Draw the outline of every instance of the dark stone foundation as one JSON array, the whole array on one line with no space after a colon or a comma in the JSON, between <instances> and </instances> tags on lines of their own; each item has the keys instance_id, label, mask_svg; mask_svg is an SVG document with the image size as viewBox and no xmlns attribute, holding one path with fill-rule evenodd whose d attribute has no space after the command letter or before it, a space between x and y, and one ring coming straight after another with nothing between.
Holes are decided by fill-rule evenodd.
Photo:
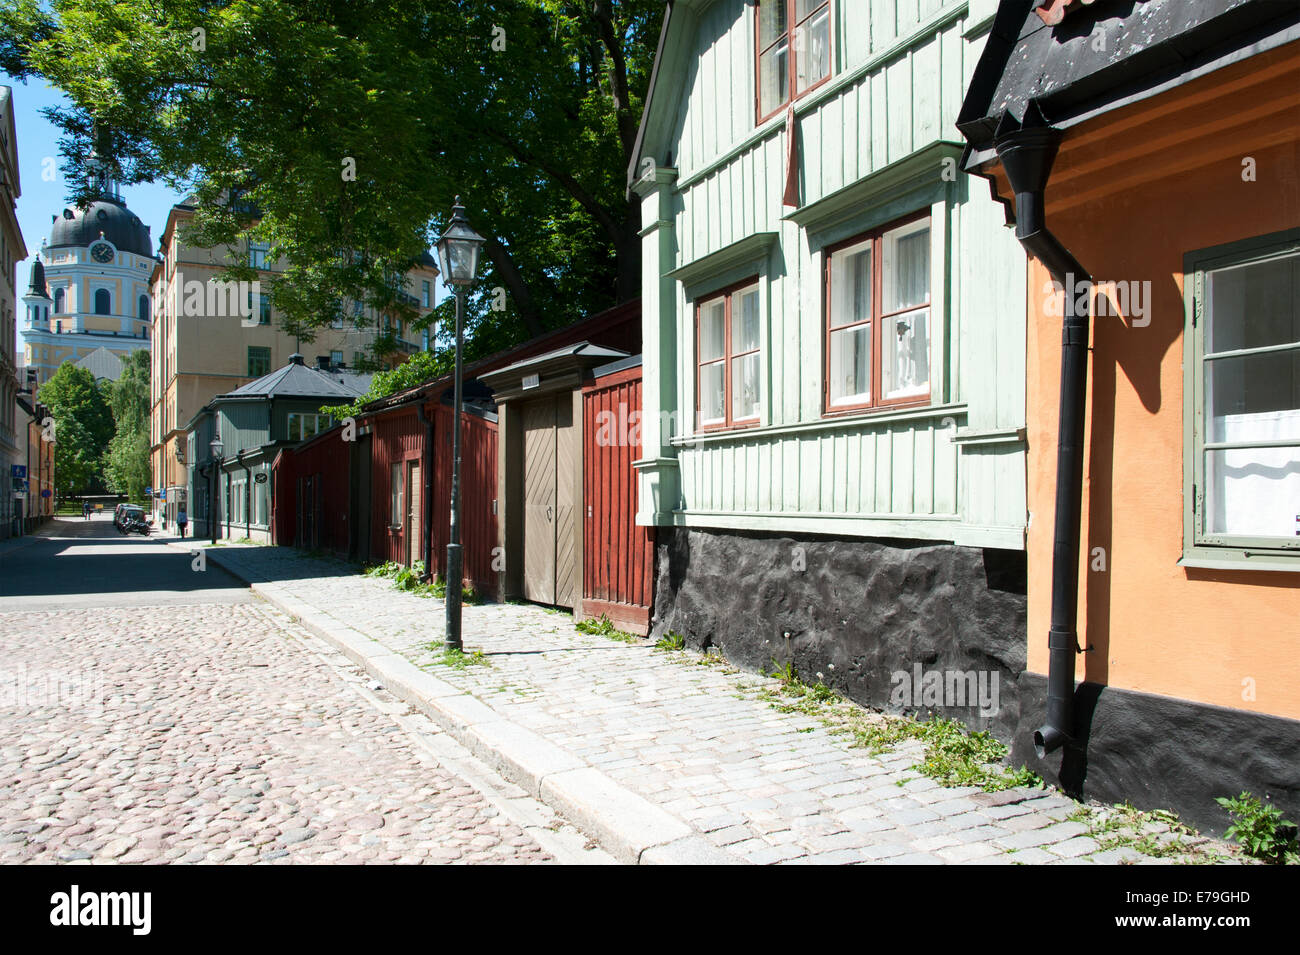
<instances>
[{"instance_id":1,"label":"dark stone foundation","mask_svg":"<svg viewBox=\"0 0 1300 955\"><path fill-rule=\"evenodd\" d=\"M896 712L937 713L1008 739L1020 721L1014 688L1025 664L1026 577L1024 553L921 542L786 536L758 532L661 528L658 535L658 573L652 636L675 630L695 649L717 646L730 662L755 670L792 663L805 681L821 681L860 703ZM979 705L944 705L964 698L948 692L939 705L924 705L924 699L901 699L894 673L907 673L909 697L917 664L926 673L973 673L990 690L996 677L998 710L981 716Z\"/></svg>"},{"instance_id":2,"label":"dark stone foundation","mask_svg":"<svg viewBox=\"0 0 1300 955\"><path fill-rule=\"evenodd\" d=\"M1024 764L1075 797L1112 802L1127 800L1142 809L1168 808L1204 831L1221 834L1230 821L1213 798L1248 791L1272 801L1293 821L1300 820L1300 722L1085 683L1075 691L1081 746L1037 760L1031 736L1045 716L1046 677L1026 671L1026 569L1024 553L912 541L801 537L741 531L659 528L656 592L651 638L676 630L693 649L716 647L734 664L758 671L793 662L803 680L821 681L859 703L892 712L946 716L989 731L1012 747L1012 765ZM998 679L998 711L981 717L978 706L899 704L895 672L912 673L918 664L924 672L975 671Z\"/></svg>"},{"instance_id":3,"label":"dark stone foundation","mask_svg":"<svg viewBox=\"0 0 1300 955\"><path fill-rule=\"evenodd\" d=\"M1032 746L1032 735L1045 712L1046 676L1026 672L1021 678L1017 693L1023 720L1011 743L1014 764L1024 764L1071 795L1113 803L1127 800L1141 809L1170 808L1200 830L1220 835L1231 821L1214 798L1249 791L1277 806L1290 821L1300 821L1300 721L1087 683L1077 685L1075 695L1076 732L1081 742L1039 761Z\"/></svg>"}]
</instances>

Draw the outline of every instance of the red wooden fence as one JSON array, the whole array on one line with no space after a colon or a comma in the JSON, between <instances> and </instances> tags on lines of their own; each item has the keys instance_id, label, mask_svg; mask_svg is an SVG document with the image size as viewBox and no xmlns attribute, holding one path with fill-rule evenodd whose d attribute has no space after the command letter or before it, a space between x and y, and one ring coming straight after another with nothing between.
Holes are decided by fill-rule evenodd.
<instances>
[{"instance_id":1,"label":"red wooden fence","mask_svg":"<svg viewBox=\"0 0 1300 955\"><path fill-rule=\"evenodd\" d=\"M583 387L584 497L584 545L583 594L578 616L597 618L605 613L618 628L641 634L647 633L653 601L654 551L653 528L636 526L637 480L632 464L640 454L641 370L639 365L598 377Z\"/></svg>"}]
</instances>

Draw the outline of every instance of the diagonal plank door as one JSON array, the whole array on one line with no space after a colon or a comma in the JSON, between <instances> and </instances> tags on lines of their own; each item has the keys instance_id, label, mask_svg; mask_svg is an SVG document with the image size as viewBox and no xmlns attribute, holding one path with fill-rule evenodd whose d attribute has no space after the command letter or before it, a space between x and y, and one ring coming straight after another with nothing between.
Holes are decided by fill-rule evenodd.
<instances>
[{"instance_id":1,"label":"diagonal plank door","mask_svg":"<svg viewBox=\"0 0 1300 955\"><path fill-rule=\"evenodd\" d=\"M555 582L556 554L555 514L556 498L556 404L553 396L525 404L523 411L524 463L524 594L527 599L548 604L556 603Z\"/></svg>"},{"instance_id":2,"label":"diagonal plank door","mask_svg":"<svg viewBox=\"0 0 1300 955\"><path fill-rule=\"evenodd\" d=\"M578 544L580 481L579 477L580 429L573 412L573 396L566 392L556 396L556 520L555 605L571 608L578 603L580 582L580 566Z\"/></svg>"}]
</instances>

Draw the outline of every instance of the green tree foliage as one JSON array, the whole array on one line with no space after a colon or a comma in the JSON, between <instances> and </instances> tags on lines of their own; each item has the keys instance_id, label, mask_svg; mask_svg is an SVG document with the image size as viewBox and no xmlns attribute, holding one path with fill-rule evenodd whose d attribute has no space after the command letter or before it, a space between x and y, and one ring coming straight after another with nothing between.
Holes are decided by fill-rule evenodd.
<instances>
[{"instance_id":1,"label":"green tree foliage","mask_svg":"<svg viewBox=\"0 0 1300 955\"><path fill-rule=\"evenodd\" d=\"M377 373L372 379L367 392L352 403L343 405L323 406L320 410L338 419L357 416L364 405L423 383L451 372L454 366L454 356L444 351L416 353L406 362L393 369Z\"/></svg>"},{"instance_id":2,"label":"green tree foliage","mask_svg":"<svg viewBox=\"0 0 1300 955\"><path fill-rule=\"evenodd\" d=\"M55 476L59 495L100 490L103 456L114 431L112 412L105 396L88 370L69 362L62 364L38 392L38 400L48 407L55 422Z\"/></svg>"},{"instance_id":3,"label":"green tree foliage","mask_svg":"<svg viewBox=\"0 0 1300 955\"><path fill-rule=\"evenodd\" d=\"M104 458L104 472L108 489L116 493L127 495L130 501L144 501L146 489L151 481L150 448L149 434L147 430L118 431L111 440Z\"/></svg>"},{"instance_id":4,"label":"green tree foliage","mask_svg":"<svg viewBox=\"0 0 1300 955\"><path fill-rule=\"evenodd\" d=\"M470 356L489 353L639 294L638 217L627 199L626 178L664 7L660 0L228 0L7 0L0 12L0 64L15 76L40 75L69 95L73 108L50 112L63 131L64 173L79 183L93 145L124 183L160 179L197 194L200 204L191 239L209 245L265 240L286 271L269 292L287 327L319 328L358 301L397 313L410 308L397 293L398 280L444 227L454 196L462 195L471 223L489 240L466 322ZM232 259L228 277L252 278ZM492 300L504 298L505 311L491 311Z\"/></svg>"},{"instance_id":5,"label":"green tree foliage","mask_svg":"<svg viewBox=\"0 0 1300 955\"><path fill-rule=\"evenodd\" d=\"M104 474L110 491L128 494L129 499L136 501L142 500L151 478L149 425L150 397L150 356L148 351L136 350L123 363L123 372L117 381L108 386L108 399L114 419L115 433L109 444L104 461Z\"/></svg>"}]
</instances>

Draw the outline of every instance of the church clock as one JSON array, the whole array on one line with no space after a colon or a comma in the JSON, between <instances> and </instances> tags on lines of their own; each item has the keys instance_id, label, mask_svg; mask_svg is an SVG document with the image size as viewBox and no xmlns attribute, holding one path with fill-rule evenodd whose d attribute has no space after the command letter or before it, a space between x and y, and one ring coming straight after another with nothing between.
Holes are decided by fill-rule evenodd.
<instances>
[{"instance_id":1,"label":"church clock","mask_svg":"<svg viewBox=\"0 0 1300 955\"><path fill-rule=\"evenodd\" d=\"M107 264L112 262L114 257L114 250L110 244L103 242L98 242L91 246L90 252L92 259L96 262L103 264Z\"/></svg>"}]
</instances>

